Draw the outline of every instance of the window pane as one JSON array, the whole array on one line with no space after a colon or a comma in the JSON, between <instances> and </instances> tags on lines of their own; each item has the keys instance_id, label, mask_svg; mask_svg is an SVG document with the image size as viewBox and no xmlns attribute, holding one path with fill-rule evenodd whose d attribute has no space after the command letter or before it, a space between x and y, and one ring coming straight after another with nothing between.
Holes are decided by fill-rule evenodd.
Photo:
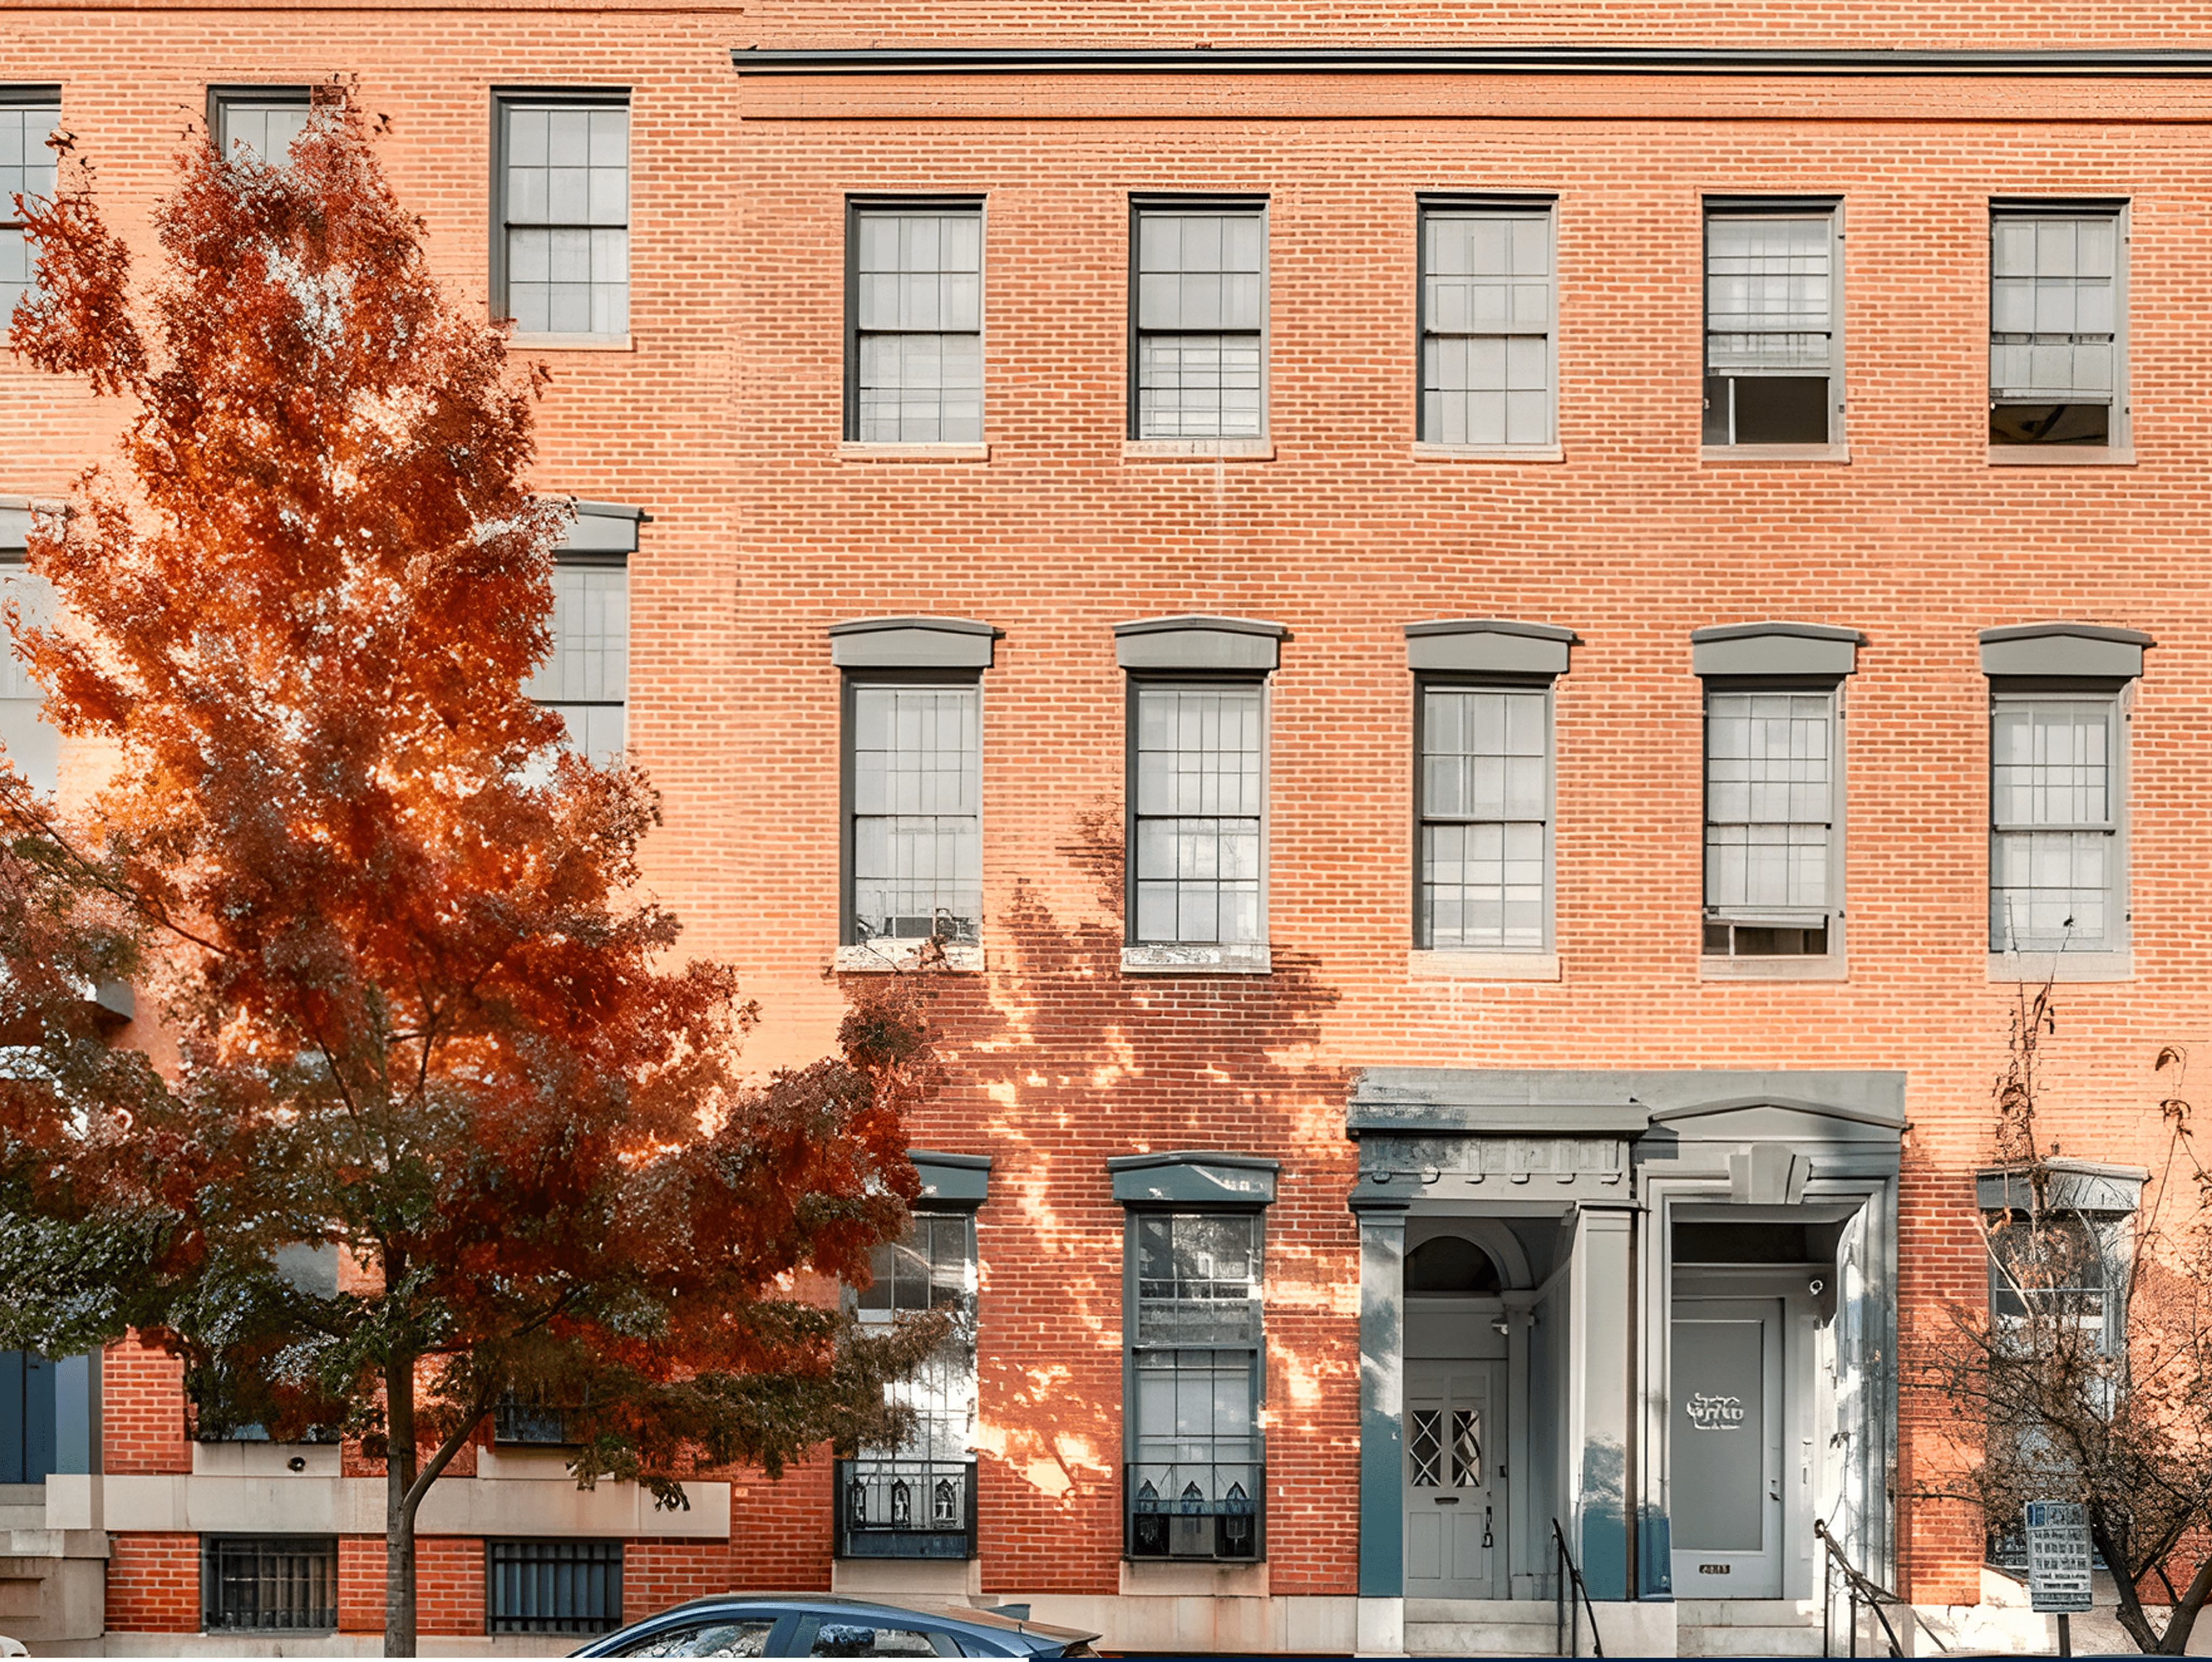
<instances>
[{"instance_id":1,"label":"window pane","mask_svg":"<svg viewBox=\"0 0 2212 1662\"><path fill-rule=\"evenodd\" d=\"M507 311L523 332L618 337L629 331L629 178L627 108L605 106L544 107L516 105L507 107L502 211L507 228Z\"/></svg>"},{"instance_id":2,"label":"window pane","mask_svg":"<svg viewBox=\"0 0 2212 1662\"><path fill-rule=\"evenodd\" d=\"M1423 694L1422 825L1418 857L1425 946L1446 948L1536 951L1544 947L1545 823L1548 814L1547 695L1533 691L1431 689Z\"/></svg>"},{"instance_id":3,"label":"window pane","mask_svg":"<svg viewBox=\"0 0 2212 1662\"><path fill-rule=\"evenodd\" d=\"M1548 334L1553 308L1548 214L1431 210L1423 213L1424 259L1421 437L1430 442L1474 445L1548 443L1553 436Z\"/></svg>"},{"instance_id":4,"label":"window pane","mask_svg":"<svg viewBox=\"0 0 2212 1662\"><path fill-rule=\"evenodd\" d=\"M971 945L980 938L980 717L978 689L972 685L857 686L853 692L853 928L857 941L941 939Z\"/></svg>"},{"instance_id":5,"label":"window pane","mask_svg":"<svg viewBox=\"0 0 2212 1662\"><path fill-rule=\"evenodd\" d=\"M1260 396L1265 302L1263 222L1258 210L1206 213L1150 209L1139 216L1135 311L1139 338L1137 432L1140 437L1251 437L1261 432Z\"/></svg>"},{"instance_id":6,"label":"window pane","mask_svg":"<svg viewBox=\"0 0 2212 1662\"><path fill-rule=\"evenodd\" d=\"M1705 905L1726 910L1820 911L1827 909L1832 783L1832 697L1825 693L1710 693L1707 702Z\"/></svg>"},{"instance_id":7,"label":"window pane","mask_svg":"<svg viewBox=\"0 0 2212 1662\"><path fill-rule=\"evenodd\" d=\"M2003 213L1991 223L1990 374L1991 397L2030 405L2092 401L2110 405L2117 388L2118 221L2114 215L2039 216ZM1992 422L1991 441L1999 443L2069 442L2033 423ZM2108 435L2071 441L2105 443Z\"/></svg>"},{"instance_id":8,"label":"window pane","mask_svg":"<svg viewBox=\"0 0 2212 1662\"><path fill-rule=\"evenodd\" d=\"M1261 792L1260 688L1181 689L1146 686L1139 691L1136 819L1133 851L1138 898L1137 939L1151 941L1232 942L1260 940L1263 931L1259 912Z\"/></svg>"},{"instance_id":9,"label":"window pane","mask_svg":"<svg viewBox=\"0 0 2212 1662\"><path fill-rule=\"evenodd\" d=\"M856 214L854 239L856 390L851 437L864 442L974 442L981 440L981 211L871 210Z\"/></svg>"}]
</instances>

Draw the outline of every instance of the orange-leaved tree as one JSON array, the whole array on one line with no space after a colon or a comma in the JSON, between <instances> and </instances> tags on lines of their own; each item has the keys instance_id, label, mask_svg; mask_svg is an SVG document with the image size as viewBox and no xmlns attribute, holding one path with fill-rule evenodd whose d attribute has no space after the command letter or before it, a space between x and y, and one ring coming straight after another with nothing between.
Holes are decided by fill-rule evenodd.
<instances>
[{"instance_id":1,"label":"orange-leaved tree","mask_svg":"<svg viewBox=\"0 0 2212 1662\"><path fill-rule=\"evenodd\" d=\"M56 593L56 624L11 624L58 726L113 755L112 776L75 820L0 770L11 900L0 907L0 996L17 1042L0 1078L0 1342L68 1349L136 1330L184 1356L203 1435L255 1423L274 1436L357 1435L386 1467L386 1653L414 1653L414 1523L426 1491L503 1401L559 1416L579 1480L636 1479L672 1505L701 1464L781 1464L817 1445L896 1435L883 1385L927 1352L933 1330L870 1339L834 1306L793 1296L793 1270L865 1281L871 1249L901 1228L914 1186L902 1116L933 1084L935 1061L909 985L848 1013L836 1056L759 1082L736 1071L735 1044L753 1018L726 966L675 957L676 920L638 890L637 850L657 812L641 775L563 752L561 720L525 696L550 641L550 555L570 509L527 488L537 373L512 368L501 332L446 298L426 263L422 225L394 199L355 102L331 95L284 159L194 146L152 222L164 258L143 282L74 160L55 198L27 204L39 277L13 319L18 355L127 403L118 454L36 526L28 558ZM175 1054L161 1068L103 1046L82 1015L87 980L134 969Z\"/></svg>"}]
</instances>

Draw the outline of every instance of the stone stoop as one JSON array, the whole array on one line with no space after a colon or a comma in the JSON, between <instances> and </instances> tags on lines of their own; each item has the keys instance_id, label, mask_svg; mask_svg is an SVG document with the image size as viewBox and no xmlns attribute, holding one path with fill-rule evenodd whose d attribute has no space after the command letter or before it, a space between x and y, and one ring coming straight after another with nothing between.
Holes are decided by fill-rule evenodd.
<instances>
[{"instance_id":1,"label":"stone stoop","mask_svg":"<svg viewBox=\"0 0 2212 1662\"><path fill-rule=\"evenodd\" d=\"M1762 1657L1820 1656L1823 1650L1820 1603L1817 1600L1764 1599L1726 1600L1688 1599L1676 1601L1678 1656L1687 1657L1758 1656Z\"/></svg>"},{"instance_id":2,"label":"stone stoop","mask_svg":"<svg viewBox=\"0 0 2212 1662\"><path fill-rule=\"evenodd\" d=\"M1550 1657L1557 1654L1556 1606L1552 1600L1486 1600L1407 1598L1405 1604L1404 1647L1407 1655ZM1588 1644L1588 1616L1584 1616L1584 1645Z\"/></svg>"}]
</instances>

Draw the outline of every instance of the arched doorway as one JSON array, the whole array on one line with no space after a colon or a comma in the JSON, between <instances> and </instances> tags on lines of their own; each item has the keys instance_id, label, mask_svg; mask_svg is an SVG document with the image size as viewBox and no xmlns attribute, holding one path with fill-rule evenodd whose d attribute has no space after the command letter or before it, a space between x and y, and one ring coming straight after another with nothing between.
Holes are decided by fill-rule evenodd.
<instances>
[{"instance_id":1,"label":"arched doorway","mask_svg":"<svg viewBox=\"0 0 2212 1662\"><path fill-rule=\"evenodd\" d=\"M1507 1328L1501 1296L1508 1280L1496 1253L1474 1238L1474 1229L1439 1222L1425 1238L1410 1245L1405 1261L1405 1590L1408 1598L1492 1599L1507 1597L1505 1428Z\"/></svg>"}]
</instances>

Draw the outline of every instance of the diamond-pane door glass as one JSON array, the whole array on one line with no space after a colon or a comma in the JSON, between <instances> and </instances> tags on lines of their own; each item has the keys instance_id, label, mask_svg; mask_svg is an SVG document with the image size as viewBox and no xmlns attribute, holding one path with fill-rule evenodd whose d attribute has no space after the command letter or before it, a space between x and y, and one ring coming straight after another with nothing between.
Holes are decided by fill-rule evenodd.
<instances>
[{"instance_id":1,"label":"diamond-pane door glass","mask_svg":"<svg viewBox=\"0 0 2212 1662\"><path fill-rule=\"evenodd\" d=\"M1408 1444L1411 1483L1418 1488L1442 1487L1443 1463L1443 1410L1421 1408L1413 1411Z\"/></svg>"},{"instance_id":2,"label":"diamond-pane door glass","mask_svg":"<svg viewBox=\"0 0 2212 1662\"><path fill-rule=\"evenodd\" d=\"M1553 414L1549 339L1554 306L1549 214L1431 210L1425 211L1421 437L1428 442L1464 446L1539 445L1553 441Z\"/></svg>"},{"instance_id":3,"label":"diamond-pane door glass","mask_svg":"<svg viewBox=\"0 0 2212 1662\"><path fill-rule=\"evenodd\" d=\"M864 442L975 442L981 438L981 210L870 208L854 214L854 282L856 406L851 437Z\"/></svg>"},{"instance_id":4,"label":"diamond-pane door glass","mask_svg":"<svg viewBox=\"0 0 2212 1662\"><path fill-rule=\"evenodd\" d=\"M1482 1485L1481 1426L1478 1409L1455 1407L1451 1412L1452 1432L1451 1457L1454 1486L1479 1488Z\"/></svg>"},{"instance_id":5,"label":"diamond-pane door glass","mask_svg":"<svg viewBox=\"0 0 2212 1662\"><path fill-rule=\"evenodd\" d=\"M629 111L620 105L560 106L515 104L506 107L505 204L507 306L518 328L525 332L604 336L620 336L629 328Z\"/></svg>"},{"instance_id":6,"label":"diamond-pane door glass","mask_svg":"<svg viewBox=\"0 0 2212 1662\"><path fill-rule=\"evenodd\" d=\"M863 685L853 689L851 709L853 934L858 941L940 939L951 943L974 944L980 940L980 694L974 685Z\"/></svg>"}]
</instances>

